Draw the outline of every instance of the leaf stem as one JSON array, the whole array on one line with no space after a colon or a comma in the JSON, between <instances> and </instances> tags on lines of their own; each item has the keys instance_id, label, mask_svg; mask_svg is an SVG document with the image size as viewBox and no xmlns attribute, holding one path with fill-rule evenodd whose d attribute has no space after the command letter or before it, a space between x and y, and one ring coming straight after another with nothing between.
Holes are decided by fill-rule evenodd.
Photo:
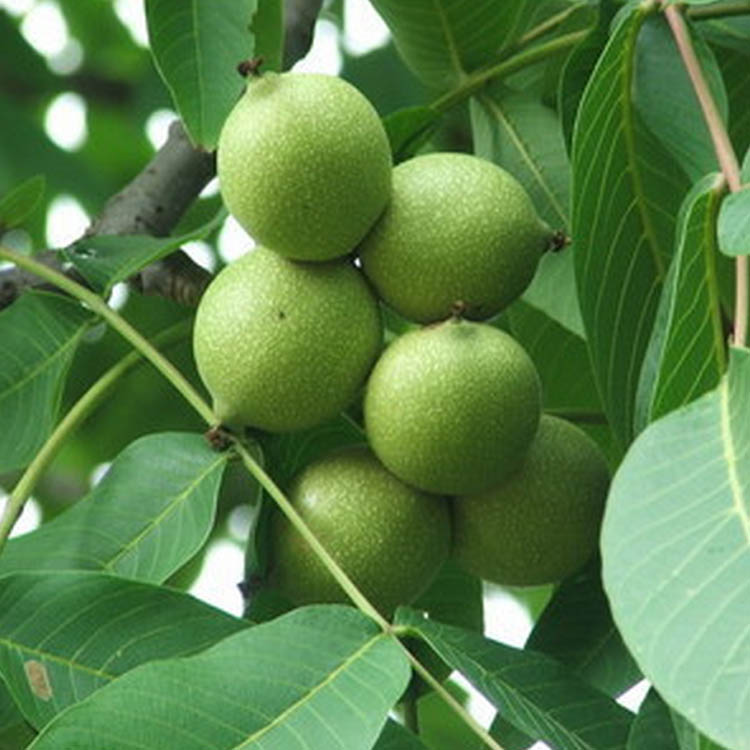
<instances>
[{"instance_id":1,"label":"leaf stem","mask_svg":"<svg viewBox=\"0 0 750 750\"><path fill-rule=\"evenodd\" d=\"M115 311L109 307L103 299L93 292L59 272L29 257L15 252L0 245L0 259L5 259L51 283L87 305L90 309L101 317L150 361L178 391L209 425L215 425L218 420L211 409L177 368L150 344L148 340Z\"/></svg>"},{"instance_id":2,"label":"leaf stem","mask_svg":"<svg viewBox=\"0 0 750 750\"><path fill-rule=\"evenodd\" d=\"M725 17L750 14L750 2L747 0L737 0L733 1L729 1L706 6L691 6L685 10L687 14L692 20L704 20Z\"/></svg>"},{"instance_id":3,"label":"leaf stem","mask_svg":"<svg viewBox=\"0 0 750 750\"><path fill-rule=\"evenodd\" d=\"M383 631L387 633L391 633L391 626L367 599L319 541L281 490L273 481L238 438L232 437L233 446L239 455L245 467L274 500L295 528L310 546L331 574L354 603L361 611L376 621Z\"/></svg>"},{"instance_id":4,"label":"leaf stem","mask_svg":"<svg viewBox=\"0 0 750 750\"><path fill-rule=\"evenodd\" d=\"M432 675L404 645L400 644L410 661L413 667L430 686L442 699L467 725L485 744L485 747L491 750L505 750L497 742L478 722L456 698Z\"/></svg>"},{"instance_id":5,"label":"leaf stem","mask_svg":"<svg viewBox=\"0 0 750 750\"><path fill-rule=\"evenodd\" d=\"M1 552L21 512L26 501L31 494L39 479L50 463L67 437L91 414L109 393L112 387L132 368L143 361L141 351L135 350L125 356L107 371L82 395L57 426L36 455L14 487L0 522L0 552ZM191 320L184 320L163 331L152 339L152 345L166 347L186 337L190 332Z\"/></svg>"},{"instance_id":6,"label":"leaf stem","mask_svg":"<svg viewBox=\"0 0 750 750\"><path fill-rule=\"evenodd\" d=\"M684 19L679 10L674 5L665 5L665 0L662 0L665 15L701 107L705 121L709 130L719 165L731 192L737 192L741 186L740 166L727 131L714 100L693 47L691 37ZM748 260L746 256L739 256L736 260L734 333L733 342L736 347L744 347L747 339L748 311Z\"/></svg>"},{"instance_id":7,"label":"leaf stem","mask_svg":"<svg viewBox=\"0 0 750 750\"><path fill-rule=\"evenodd\" d=\"M529 65L533 64L576 45L589 33L586 29L564 35L519 53L490 67L476 71L467 77L460 86L448 92L434 101L430 106L438 111L443 112L449 109L454 105L470 96L492 79L507 76Z\"/></svg>"}]
</instances>

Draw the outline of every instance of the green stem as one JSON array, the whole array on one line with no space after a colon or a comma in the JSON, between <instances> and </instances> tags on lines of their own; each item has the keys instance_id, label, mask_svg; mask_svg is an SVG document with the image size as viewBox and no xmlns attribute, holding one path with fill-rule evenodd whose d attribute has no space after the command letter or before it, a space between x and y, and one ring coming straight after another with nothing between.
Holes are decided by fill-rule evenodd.
<instances>
[{"instance_id":1,"label":"green stem","mask_svg":"<svg viewBox=\"0 0 750 750\"><path fill-rule=\"evenodd\" d=\"M686 9L686 14L693 20L706 20L710 19L750 14L750 2L747 0L737 0L733 2L730 1L707 6L692 6Z\"/></svg>"},{"instance_id":2,"label":"green stem","mask_svg":"<svg viewBox=\"0 0 750 750\"><path fill-rule=\"evenodd\" d=\"M741 190L741 175L740 166L728 133L705 77L700 63L695 52L687 25L679 10L674 6L670 5L665 7L664 13L673 35L685 67L700 105L704 119L709 131L718 163L731 193ZM750 304L748 289L748 281L750 274L747 256L738 256L735 262L735 304L733 342L735 346L742 347L746 345Z\"/></svg>"},{"instance_id":3,"label":"green stem","mask_svg":"<svg viewBox=\"0 0 750 750\"><path fill-rule=\"evenodd\" d=\"M103 299L93 292L57 271L36 261L32 258L15 252L0 245L0 259L5 259L48 281L67 293L85 303L90 309L101 317L149 360L180 393L205 421L210 425L216 424L218 420L210 408L177 368L151 345L149 341L116 312L109 307Z\"/></svg>"},{"instance_id":4,"label":"green stem","mask_svg":"<svg viewBox=\"0 0 750 750\"><path fill-rule=\"evenodd\" d=\"M31 462L13 489L0 523L0 553L26 502L31 494L39 479L50 463L67 437L96 409L120 378L136 365L143 362L141 352L137 350L129 353L100 377L79 399L60 422ZM152 345L166 347L184 338L189 332L192 324L192 320L185 320L163 331L152 339Z\"/></svg>"},{"instance_id":5,"label":"green stem","mask_svg":"<svg viewBox=\"0 0 750 750\"><path fill-rule=\"evenodd\" d=\"M477 71L466 78L460 86L435 100L430 106L440 112L444 112L459 102L469 97L487 83L490 79L505 77L527 66L541 61L549 57L577 45L588 33L587 29L564 35L545 43L519 53L514 56L488 68Z\"/></svg>"},{"instance_id":6,"label":"green stem","mask_svg":"<svg viewBox=\"0 0 750 750\"><path fill-rule=\"evenodd\" d=\"M427 669L411 653L408 648L399 642L404 652L407 656L413 667L420 675L441 698L467 725L477 737L481 739L490 750L503 750L502 746L488 733L468 711Z\"/></svg>"},{"instance_id":7,"label":"green stem","mask_svg":"<svg viewBox=\"0 0 750 750\"><path fill-rule=\"evenodd\" d=\"M233 438L234 447L247 469L274 500L295 528L310 546L331 574L354 603L361 611L376 621L384 632L390 633L390 625L367 599L319 541L283 493L253 457L239 439Z\"/></svg>"}]
</instances>

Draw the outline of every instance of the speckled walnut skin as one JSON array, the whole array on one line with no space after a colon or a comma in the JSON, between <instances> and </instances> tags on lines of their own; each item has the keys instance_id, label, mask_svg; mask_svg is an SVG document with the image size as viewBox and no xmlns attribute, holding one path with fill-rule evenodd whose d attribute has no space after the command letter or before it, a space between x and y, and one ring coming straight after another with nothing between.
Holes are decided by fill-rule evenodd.
<instances>
[{"instance_id":1,"label":"speckled walnut skin","mask_svg":"<svg viewBox=\"0 0 750 750\"><path fill-rule=\"evenodd\" d=\"M358 249L365 272L384 301L407 319L425 323L446 319L457 299L464 303L463 317L475 320L491 318L517 298L530 283L542 254L550 245L553 233L538 217L527 193L514 177L496 165L472 155L456 153L436 153L417 157L401 163L393 170L393 194L387 209Z\"/></svg>"},{"instance_id":2,"label":"speckled walnut skin","mask_svg":"<svg viewBox=\"0 0 750 750\"><path fill-rule=\"evenodd\" d=\"M222 196L229 211L256 241L292 259L322 261L351 253L387 205L391 189L391 155L386 133L374 108L358 90L341 79L320 74L268 73L249 79L247 91L226 120L218 143L217 168Z\"/></svg>"},{"instance_id":3,"label":"speckled walnut skin","mask_svg":"<svg viewBox=\"0 0 750 750\"><path fill-rule=\"evenodd\" d=\"M248 425L276 433L305 429L334 416L351 402L362 385L382 345L383 329L379 307L361 272L346 260L312 264L292 262L261 246L227 266L207 288L197 312L194 333L194 353L199 373L213 398L215 412L222 422L231 425Z\"/></svg>"}]
</instances>

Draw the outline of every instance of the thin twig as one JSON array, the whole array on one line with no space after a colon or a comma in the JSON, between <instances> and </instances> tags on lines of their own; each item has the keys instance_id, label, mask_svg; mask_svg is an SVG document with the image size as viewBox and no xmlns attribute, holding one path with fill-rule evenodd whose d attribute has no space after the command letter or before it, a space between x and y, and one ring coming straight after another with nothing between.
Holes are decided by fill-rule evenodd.
<instances>
[{"instance_id":1,"label":"thin twig","mask_svg":"<svg viewBox=\"0 0 750 750\"><path fill-rule=\"evenodd\" d=\"M741 185L740 166L727 131L705 78L693 46L688 28L678 8L672 5L666 5L664 12L686 69L698 99L709 131L720 168L731 192L739 192ZM748 264L746 256L739 256L736 260L736 280L734 326L733 344L744 348L747 337L748 313Z\"/></svg>"},{"instance_id":2,"label":"thin twig","mask_svg":"<svg viewBox=\"0 0 750 750\"><path fill-rule=\"evenodd\" d=\"M491 80L507 76L525 67L545 59L553 55L571 48L584 39L589 32L585 30L560 36L547 42L523 51L488 68L479 70L469 76L455 89L448 92L437 99L429 106L443 113L457 103L466 99L480 89Z\"/></svg>"}]
</instances>

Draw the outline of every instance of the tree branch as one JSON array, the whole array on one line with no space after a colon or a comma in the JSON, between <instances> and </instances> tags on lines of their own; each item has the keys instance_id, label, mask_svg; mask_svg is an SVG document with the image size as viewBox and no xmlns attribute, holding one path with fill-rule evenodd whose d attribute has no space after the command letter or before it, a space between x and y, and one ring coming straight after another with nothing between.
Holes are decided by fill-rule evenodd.
<instances>
[{"instance_id":1,"label":"tree branch","mask_svg":"<svg viewBox=\"0 0 750 750\"><path fill-rule=\"evenodd\" d=\"M283 62L283 67L288 70L293 64L306 55L312 44L315 23L322 5L322 0L285 0L284 10L285 14L285 36Z\"/></svg>"},{"instance_id":2,"label":"tree branch","mask_svg":"<svg viewBox=\"0 0 750 750\"><path fill-rule=\"evenodd\" d=\"M147 234L155 236L167 236L215 173L215 155L193 147L181 123L176 120L170 127L167 140L141 172L118 193L107 201L101 212L86 232L85 236L119 234ZM211 279L210 273L196 264L182 251L177 252L145 268L129 282L142 293L161 295L187 305L196 305ZM285 44L284 67L288 68L307 53L311 45L314 27L323 0L285 0ZM0 310L12 303L25 288L45 288L46 282L18 267L0 271ZM36 254L35 259L81 283L83 279L72 269L68 269L54 250Z\"/></svg>"}]
</instances>

